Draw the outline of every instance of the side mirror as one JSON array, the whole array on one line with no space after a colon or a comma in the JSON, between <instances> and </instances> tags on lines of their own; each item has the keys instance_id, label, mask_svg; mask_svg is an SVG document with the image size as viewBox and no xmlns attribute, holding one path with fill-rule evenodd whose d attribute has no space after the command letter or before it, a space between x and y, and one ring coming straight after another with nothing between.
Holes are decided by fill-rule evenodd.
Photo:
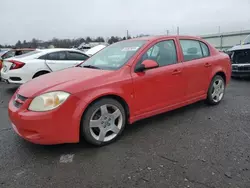
<instances>
[{"instance_id":1,"label":"side mirror","mask_svg":"<svg viewBox=\"0 0 250 188\"><path fill-rule=\"evenodd\" d=\"M147 69L151 69L159 67L159 65L156 61L148 59L146 61L145 59L135 71L138 72L142 72Z\"/></svg>"}]
</instances>

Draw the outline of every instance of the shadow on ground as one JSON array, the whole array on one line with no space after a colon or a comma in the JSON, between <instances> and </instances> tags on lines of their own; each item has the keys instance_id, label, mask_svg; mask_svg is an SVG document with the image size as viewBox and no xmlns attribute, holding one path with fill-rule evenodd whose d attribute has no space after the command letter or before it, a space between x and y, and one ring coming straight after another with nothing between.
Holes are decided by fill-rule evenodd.
<instances>
[{"instance_id":1,"label":"shadow on ground","mask_svg":"<svg viewBox=\"0 0 250 188\"><path fill-rule=\"evenodd\" d=\"M99 152L106 148L118 147L122 142L127 140L131 137L136 137L136 134L146 128L149 132L153 125L155 128L160 127L162 123L169 119L174 119L179 117L180 115L189 111L194 111L205 108L210 108L202 101L199 102L195 103L182 108L177 109L172 111L141 120L131 125L127 125L122 135L115 142L105 146L99 147L91 145L85 142L84 139L81 139L80 143L72 144L47 145L41 145L33 144L20 138L16 135L17 142L21 140L22 148L26 148L30 153L34 154L39 153L39 158L48 155L57 155L58 153L62 153L66 151L70 153L79 153L83 151L86 153L89 153L89 155L94 155ZM169 123L169 125L164 128L169 129L179 125Z\"/></svg>"}]
</instances>

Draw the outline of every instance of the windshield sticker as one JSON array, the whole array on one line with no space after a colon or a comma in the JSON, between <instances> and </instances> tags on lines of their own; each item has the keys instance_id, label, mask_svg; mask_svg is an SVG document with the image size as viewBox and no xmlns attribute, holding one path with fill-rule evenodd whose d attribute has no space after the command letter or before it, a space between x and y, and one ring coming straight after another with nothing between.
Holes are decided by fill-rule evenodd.
<instances>
[{"instance_id":1,"label":"windshield sticker","mask_svg":"<svg viewBox=\"0 0 250 188\"><path fill-rule=\"evenodd\" d=\"M123 51L135 51L139 49L139 47L126 47L121 50Z\"/></svg>"}]
</instances>

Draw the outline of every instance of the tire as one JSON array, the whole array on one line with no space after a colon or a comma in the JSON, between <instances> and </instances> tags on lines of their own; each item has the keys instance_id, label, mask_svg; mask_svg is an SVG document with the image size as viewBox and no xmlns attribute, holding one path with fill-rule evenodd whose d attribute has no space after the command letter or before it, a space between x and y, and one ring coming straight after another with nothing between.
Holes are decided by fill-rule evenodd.
<instances>
[{"instance_id":1,"label":"tire","mask_svg":"<svg viewBox=\"0 0 250 188\"><path fill-rule=\"evenodd\" d=\"M109 144L115 141L122 133L124 129L126 122L126 114L124 109L122 105L117 101L113 99L109 98L105 98L97 101L90 105L87 109L82 118L81 125L81 134L86 141L91 144L97 146L101 146Z\"/></svg>"},{"instance_id":2,"label":"tire","mask_svg":"<svg viewBox=\"0 0 250 188\"><path fill-rule=\"evenodd\" d=\"M217 76L214 76L211 82L208 90L206 102L211 105L216 105L220 103L224 97L225 93L225 80L219 75L215 75Z\"/></svg>"},{"instance_id":3,"label":"tire","mask_svg":"<svg viewBox=\"0 0 250 188\"><path fill-rule=\"evenodd\" d=\"M41 72L37 72L33 77L34 78L41 76L50 72L42 71Z\"/></svg>"}]
</instances>

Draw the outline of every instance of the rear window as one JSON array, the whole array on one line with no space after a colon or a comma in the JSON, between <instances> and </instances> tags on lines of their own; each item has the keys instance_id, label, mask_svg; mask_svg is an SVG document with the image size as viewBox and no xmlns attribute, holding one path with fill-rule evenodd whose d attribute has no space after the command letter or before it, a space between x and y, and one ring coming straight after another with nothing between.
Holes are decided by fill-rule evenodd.
<instances>
[{"instance_id":1,"label":"rear window","mask_svg":"<svg viewBox=\"0 0 250 188\"><path fill-rule=\"evenodd\" d=\"M40 53L40 51L36 50L38 51L32 51L18 56L18 58L26 57L32 55Z\"/></svg>"}]
</instances>

